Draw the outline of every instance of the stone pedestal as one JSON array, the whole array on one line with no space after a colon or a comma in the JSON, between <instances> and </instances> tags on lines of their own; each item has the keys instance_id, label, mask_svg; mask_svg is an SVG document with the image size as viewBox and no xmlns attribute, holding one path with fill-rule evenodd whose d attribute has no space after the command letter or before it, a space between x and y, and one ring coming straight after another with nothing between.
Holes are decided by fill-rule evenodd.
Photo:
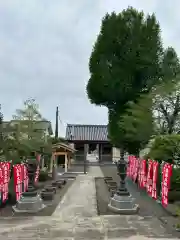
<instances>
[{"instance_id":1,"label":"stone pedestal","mask_svg":"<svg viewBox=\"0 0 180 240\"><path fill-rule=\"evenodd\" d=\"M45 209L45 205L44 205L42 200L39 194L36 194L38 195L31 197L32 196L27 196L23 197L23 195L19 201L18 200L15 206L13 206L13 210L17 213L36 213L43 209L44 207Z\"/></svg>"},{"instance_id":2,"label":"stone pedestal","mask_svg":"<svg viewBox=\"0 0 180 240\"><path fill-rule=\"evenodd\" d=\"M118 195L116 192L113 197L110 199L110 203L108 204L108 208L112 211L116 213L123 214L132 215L137 213L139 209L139 206L136 204L134 202L135 199L132 198L130 194L129 196L123 195Z\"/></svg>"}]
</instances>

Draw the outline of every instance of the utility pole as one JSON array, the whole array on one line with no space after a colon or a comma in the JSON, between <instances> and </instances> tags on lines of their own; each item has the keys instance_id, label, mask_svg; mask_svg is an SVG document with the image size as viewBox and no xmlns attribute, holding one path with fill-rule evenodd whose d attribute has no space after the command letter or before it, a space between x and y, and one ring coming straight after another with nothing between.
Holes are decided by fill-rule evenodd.
<instances>
[{"instance_id":1,"label":"utility pole","mask_svg":"<svg viewBox=\"0 0 180 240\"><path fill-rule=\"evenodd\" d=\"M58 129L59 131L58 126L59 112L58 107L56 107L56 119L55 132L55 138L57 141L58 137Z\"/></svg>"},{"instance_id":2,"label":"utility pole","mask_svg":"<svg viewBox=\"0 0 180 240\"><path fill-rule=\"evenodd\" d=\"M52 160L53 162L52 175L53 180L56 181L57 179L57 157L53 155L53 159ZM55 140L58 141L58 127L59 113L58 107L56 107L56 118L55 133Z\"/></svg>"}]
</instances>

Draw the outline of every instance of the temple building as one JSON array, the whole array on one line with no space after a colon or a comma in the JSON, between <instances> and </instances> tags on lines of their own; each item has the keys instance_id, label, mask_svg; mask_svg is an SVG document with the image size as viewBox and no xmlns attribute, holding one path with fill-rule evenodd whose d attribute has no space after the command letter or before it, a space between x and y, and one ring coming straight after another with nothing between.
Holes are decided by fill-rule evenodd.
<instances>
[{"instance_id":1,"label":"temple building","mask_svg":"<svg viewBox=\"0 0 180 240\"><path fill-rule=\"evenodd\" d=\"M88 154L94 154L96 157L98 162L110 162L118 160L120 155L119 153L119 149L113 147L108 138L108 130L107 125L87 125L71 124L67 124L66 133L66 139L73 149L76 149L75 156L75 161L84 161L87 157Z\"/></svg>"}]
</instances>

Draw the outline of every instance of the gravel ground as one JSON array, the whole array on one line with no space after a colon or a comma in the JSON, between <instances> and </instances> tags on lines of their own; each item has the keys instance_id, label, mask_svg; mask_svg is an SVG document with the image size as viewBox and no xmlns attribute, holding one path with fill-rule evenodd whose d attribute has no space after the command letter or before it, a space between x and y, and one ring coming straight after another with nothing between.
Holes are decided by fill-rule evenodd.
<instances>
[{"instance_id":1,"label":"gravel ground","mask_svg":"<svg viewBox=\"0 0 180 240\"><path fill-rule=\"evenodd\" d=\"M107 188L107 185L105 183L103 178L95 178L96 192L97 205L97 209L98 215L112 215L111 211L108 209L108 205L110 197L110 194Z\"/></svg>"},{"instance_id":2,"label":"gravel ground","mask_svg":"<svg viewBox=\"0 0 180 240\"><path fill-rule=\"evenodd\" d=\"M172 216L167 212L165 210L161 205L155 201L150 197L149 197L145 191L138 188L137 184L133 183L130 179L127 179L127 187L130 192L135 199L136 199L136 203L139 204L140 209L138 215L144 217L155 217L159 219L165 226L169 231L173 231L174 233L174 229L173 225L177 223L178 219ZM99 178L100 179L96 179L96 189L98 210L99 214L103 215L107 215L112 214L110 215L114 214L108 210L107 206L109 202L110 195L106 185L103 180ZM108 176L112 177L114 181L119 182L120 180L119 176L117 174L117 170L115 166L101 166L101 169L104 175L104 176ZM179 232L177 233L179 238L180 236Z\"/></svg>"}]
</instances>

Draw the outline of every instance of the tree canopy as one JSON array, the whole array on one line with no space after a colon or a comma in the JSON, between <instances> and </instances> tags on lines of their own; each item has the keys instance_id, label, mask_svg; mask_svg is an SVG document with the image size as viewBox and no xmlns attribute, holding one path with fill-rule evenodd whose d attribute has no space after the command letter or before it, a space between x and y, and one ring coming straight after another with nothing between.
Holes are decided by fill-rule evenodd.
<instances>
[{"instance_id":1,"label":"tree canopy","mask_svg":"<svg viewBox=\"0 0 180 240\"><path fill-rule=\"evenodd\" d=\"M170 47L165 50L164 54L162 67L163 71L163 74L162 83L157 86L156 85L156 89L153 89L152 93L153 103L153 110L154 118L156 125L157 132L163 134L168 134L177 133L180 129L179 117L180 113L180 62L178 57L175 51L172 47Z\"/></svg>"},{"instance_id":2,"label":"tree canopy","mask_svg":"<svg viewBox=\"0 0 180 240\"><path fill-rule=\"evenodd\" d=\"M24 105L22 109L17 109L15 115L13 115L13 120L6 124L3 130L6 137L4 139L4 153L9 159L12 154L14 158L19 158L19 156L28 156L32 152L36 151L40 151L43 149L47 153L51 152L51 148L52 142L51 138L46 136L46 140L45 137L42 123L46 120L43 119L39 109L38 105L34 99L29 99L24 101Z\"/></svg>"},{"instance_id":3,"label":"tree canopy","mask_svg":"<svg viewBox=\"0 0 180 240\"><path fill-rule=\"evenodd\" d=\"M35 99L34 99L31 98L25 101L24 100L24 105L22 109L17 109L15 115L13 115L13 119L17 122L16 127L18 128L16 132L16 134L20 134L19 137L26 134L27 135L29 140L41 138L40 133L36 128L37 121L39 121L43 120L43 119L40 113L38 104L36 103Z\"/></svg>"},{"instance_id":4,"label":"tree canopy","mask_svg":"<svg viewBox=\"0 0 180 240\"><path fill-rule=\"evenodd\" d=\"M117 14L114 12L110 14L106 14L102 21L101 28L90 57L89 64L90 78L87 85L87 93L88 97L92 103L101 106L105 106L108 108L109 122L108 126L109 132L109 136L113 144L131 152L138 152L148 141L154 130L153 118L154 112L153 106L154 102L154 98L160 87L168 83L174 84L179 70L179 61L175 50L171 47L164 50L162 44L162 40L160 34L160 26L154 14L145 16L143 12L139 12L135 8L130 7Z\"/></svg>"},{"instance_id":5,"label":"tree canopy","mask_svg":"<svg viewBox=\"0 0 180 240\"><path fill-rule=\"evenodd\" d=\"M13 119L16 120L22 120L35 121L42 120L42 117L39 111L39 106L36 102L35 99L31 98L30 98L25 101L24 102L24 107L22 109L18 109L16 110L16 114L13 115Z\"/></svg>"},{"instance_id":6,"label":"tree canopy","mask_svg":"<svg viewBox=\"0 0 180 240\"><path fill-rule=\"evenodd\" d=\"M89 62L90 78L87 87L87 93L91 102L98 105L103 105L111 109L121 109L129 101L134 101L140 93L148 92L152 87L160 79L161 73L161 64L163 51L160 34L160 26L156 19L155 15L144 16L143 12L139 12L131 7L123 11L117 15L116 13L108 14L103 18L100 32L95 43Z\"/></svg>"}]
</instances>

